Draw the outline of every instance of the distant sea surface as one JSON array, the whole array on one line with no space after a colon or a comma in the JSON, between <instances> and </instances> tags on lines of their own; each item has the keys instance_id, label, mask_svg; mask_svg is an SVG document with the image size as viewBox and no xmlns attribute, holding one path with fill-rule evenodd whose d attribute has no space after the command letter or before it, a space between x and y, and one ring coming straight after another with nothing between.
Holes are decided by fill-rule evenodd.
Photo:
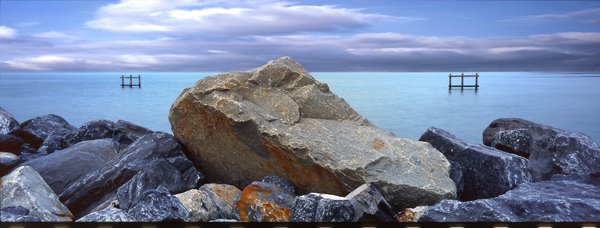
<instances>
[{"instance_id":1,"label":"distant sea surface","mask_svg":"<svg viewBox=\"0 0 600 228\"><path fill-rule=\"evenodd\" d=\"M581 132L591 136L596 143L600 143L600 73L545 73L523 72L480 72L479 90L467 89L448 89L448 72L415 73L359 72L312 73L316 79L329 85L332 92L342 97L361 114L377 126L401 137L416 139L428 128L432 126L444 129L467 141L481 143L483 131L492 120L503 117L518 117L567 130ZM34 117L51 113L60 115L76 127L88 121L99 119L117 120L122 119L153 129L171 133L168 115L171 105L185 87L189 87L202 78L217 73L142 73L142 88L120 88L120 73L99 72L95 73L12 73L0 72L0 106L13 114L20 123ZM453 84L460 83L460 79L455 77ZM473 79L466 79L465 84L473 83Z\"/></svg>"}]
</instances>

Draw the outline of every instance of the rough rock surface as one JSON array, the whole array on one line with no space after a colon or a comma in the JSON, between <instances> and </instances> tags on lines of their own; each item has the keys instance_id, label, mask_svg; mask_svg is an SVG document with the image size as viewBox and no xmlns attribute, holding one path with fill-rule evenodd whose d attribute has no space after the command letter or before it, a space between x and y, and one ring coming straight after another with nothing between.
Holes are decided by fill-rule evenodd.
<instances>
[{"instance_id":1,"label":"rough rock surface","mask_svg":"<svg viewBox=\"0 0 600 228\"><path fill-rule=\"evenodd\" d=\"M531 170L534 181L548 180L553 174L591 173L600 172L600 147L592 141L590 137L580 133L567 131L521 119L515 118L502 118L493 121L483 132L484 144L491 145L495 137L503 137L498 135L511 133L503 143L504 146L512 149L506 151L521 154L529 154L529 159L532 170ZM513 134L520 131L509 132L510 130L525 129L529 134ZM531 140L528 147L520 144L526 140ZM520 149L514 152L513 149Z\"/></svg>"},{"instance_id":2,"label":"rough rock surface","mask_svg":"<svg viewBox=\"0 0 600 228\"><path fill-rule=\"evenodd\" d=\"M160 187L155 190L149 190L143 193L127 212L131 215L134 221L143 222L155 222L176 221L185 222L189 221L188 211L180 201L169 193L167 189L163 187Z\"/></svg>"},{"instance_id":3,"label":"rough rock surface","mask_svg":"<svg viewBox=\"0 0 600 228\"><path fill-rule=\"evenodd\" d=\"M123 210L116 208L107 208L102 210L91 213L77 220L76 222L132 222L135 220L128 213Z\"/></svg>"},{"instance_id":4,"label":"rough rock surface","mask_svg":"<svg viewBox=\"0 0 600 228\"><path fill-rule=\"evenodd\" d=\"M284 189L274 184L255 181L242 190L241 196L239 200L236 204L236 209L239 215L239 220L246 222L290 222L291 210L295 196Z\"/></svg>"},{"instance_id":5,"label":"rough rock surface","mask_svg":"<svg viewBox=\"0 0 600 228\"><path fill-rule=\"evenodd\" d=\"M52 189L57 194L62 193L67 186L86 174L94 171L106 165L109 160L116 156L118 145L110 139L101 139L81 142L66 149L58 151L48 155L24 162L19 166L28 166L37 171L44 180Z\"/></svg>"},{"instance_id":6,"label":"rough rock surface","mask_svg":"<svg viewBox=\"0 0 600 228\"><path fill-rule=\"evenodd\" d=\"M235 203L241 196L241 190L232 185L220 184L206 184L198 189L192 189L183 193L175 195L189 211L190 215L190 222L206 222L218 219L234 219L238 221L239 217L235 212Z\"/></svg>"},{"instance_id":7,"label":"rough rock surface","mask_svg":"<svg viewBox=\"0 0 600 228\"><path fill-rule=\"evenodd\" d=\"M455 198L461 198L464 190L464 186L463 173L462 168L459 163L455 162L454 162L450 160L451 165L450 174L450 178L454 181L456 188L457 197Z\"/></svg>"},{"instance_id":8,"label":"rough rock surface","mask_svg":"<svg viewBox=\"0 0 600 228\"><path fill-rule=\"evenodd\" d=\"M19 157L11 153L4 152L0 152L0 177L5 175L6 174L12 169L17 166L20 161Z\"/></svg>"},{"instance_id":9,"label":"rough rock surface","mask_svg":"<svg viewBox=\"0 0 600 228\"><path fill-rule=\"evenodd\" d=\"M21 206L11 206L7 207L4 207L0 209L0 222L39 222L43 220L41 218L37 216L29 215L29 210Z\"/></svg>"},{"instance_id":10,"label":"rough rock surface","mask_svg":"<svg viewBox=\"0 0 600 228\"><path fill-rule=\"evenodd\" d=\"M444 200L433 206L421 217L420 222L428 222L432 221L439 222L587 222L600 221L600 192L596 186L578 182L561 180L563 181L548 181L524 183L502 195L495 198L478 200L467 202L462 202L454 200Z\"/></svg>"},{"instance_id":11,"label":"rough rock surface","mask_svg":"<svg viewBox=\"0 0 600 228\"><path fill-rule=\"evenodd\" d=\"M49 154L61 149L63 149L63 136L57 135L49 135L49 136L45 138L41 145L36 151L36 153L41 154Z\"/></svg>"},{"instance_id":12,"label":"rough rock surface","mask_svg":"<svg viewBox=\"0 0 600 228\"><path fill-rule=\"evenodd\" d=\"M193 87L185 89L171 107L169 118L173 132L185 147L189 158L202 170L211 181L232 184L241 188L253 181L269 175L276 175L290 180L300 193L320 192L338 195L344 195L366 182L374 183L393 207L399 208L434 203L443 199L455 197L455 185L448 176L449 164L443 155L426 143L400 138L373 126L356 112L341 98L330 92L327 85L317 81L298 63L288 57L283 57L251 71L229 73L202 79Z\"/></svg>"},{"instance_id":13,"label":"rough rock surface","mask_svg":"<svg viewBox=\"0 0 600 228\"><path fill-rule=\"evenodd\" d=\"M86 174L70 185L60 194L60 198L71 211L77 215L83 212L88 212L116 195L118 188L122 186L139 173L143 171L151 162L156 160L165 159L181 173L183 178L178 186L184 186L177 191L185 191L190 186L196 185L202 176L187 159L181 150L180 146L174 137L166 133L156 132L141 137L120 152L104 166L93 172ZM179 180L172 180L164 179L163 182L179 182Z\"/></svg>"},{"instance_id":14,"label":"rough rock surface","mask_svg":"<svg viewBox=\"0 0 600 228\"><path fill-rule=\"evenodd\" d=\"M524 157L528 158L530 154L529 153L529 148L532 142L532 138L530 133L528 129L515 129L509 130L498 131L495 136L490 146L500 150L515 154Z\"/></svg>"},{"instance_id":15,"label":"rough rock surface","mask_svg":"<svg viewBox=\"0 0 600 228\"><path fill-rule=\"evenodd\" d=\"M12 207L22 207L28 210L28 215L39 217L43 221L51 221L55 222L66 221L72 221L73 216L69 210L62 204L49 186L44 181L35 170L27 166L19 167L6 176L2 177L0 189L1 208Z\"/></svg>"},{"instance_id":16,"label":"rough rock surface","mask_svg":"<svg viewBox=\"0 0 600 228\"><path fill-rule=\"evenodd\" d=\"M19 124L18 122L11 113L7 112L6 110L1 107L0 108L0 134L8 134L15 131L19 129Z\"/></svg>"},{"instance_id":17,"label":"rough rock surface","mask_svg":"<svg viewBox=\"0 0 600 228\"><path fill-rule=\"evenodd\" d=\"M413 208L408 208L398 213L397 218L398 222L417 222L422 216L429 208L431 206L421 206Z\"/></svg>"},{"instance_id":18,"label":"rough rock surface","mask_svg":"<svg viewBox=\"0 0 600 228\"><path fill-rule=\"evenodd\" d=\"M187 164L180 165L176 163L173 163L166 159L158 159L149 163L145 168L126 183L118 188L117 195L119 203L119 207L123 209L128 209L146 190L156 189L160 186L166 187L171 192L181 192L191 188L195 188L201 177L199 173L191 178L187 179L181 171L176 167L184 167L184 170L186 170L194 165L188 160L184 160ZM195 167L191 169L195 171Z\"/></svg>"},{"instance_id":19,"label":"rough rock surface","mask_svg":"<svg viewBox=\"0 0 600 228\"><path fill-rule=\"evenodd\" d=\"M428 142L445 155L449 160L458 164L462 170L464 186L461 199L465 200L469 200L494 197L502 194L520 184L531 180L531 174L529 170L529 163L527 159L516 155L503 152L489 147L467 143L459 139L455 136L441 129L431 127L418 140Z\"/></svg>"},{"instance_id":20,"label":"rough rock surface","mask_svg":"<svg viewBox=\"0 0 600 228\"><path fill-rule=\"evenodd\" d=\"M357 217L353 203L347 198L333 195L316 193L309 193L311 194L300 196L295 198L291 218L291 222L347 222L354 221Z\"/></svg>"},{"instance_id":21,"label":"rough rock surface","mask_svg":"<svg viewBox=\"0 0 600 228\"><path fill-rule=\"evenodd\" d=\"M107 138L111 138L120 143L121 144L120 148L123 148L130 144L138 138L144 135L152 133L152 131L148 129L132 123L122 120L115 122L108 120L94 120L83 124L83 125L76 131L64 136L64 143L63 147L68 147L82 141L89 140Z\"/></svg>"},{"instance_id":22,"label":"rough rock surface","mask_svg":"<svg viewBox=\"0 0 600 228\"><path fill-rule=\"evenodd\" d=\"M24 140L14 135L6 134L0 134L0 151L12 153L16 155L20 155L23 149L25 142Z\"/></svg>"},{"instance_id":23,"label":"rough rock surface","mask_svg":"<svg viewBox=\"0 0 600 228\"><path fill-rule=\"evenodd\" d=\"M385 222L389 222L396 221L394 212L392 208L373 184L363 184L353 191L346 196L351 202L355 210L353 221L357 221L376 220Z\"/></svg>"},{"instance_id":24,"label":"rough rock surface","mask_svg":"<svg viewBox=\"0 0 600 228\"><path fill-rule=\"evenodd\" d=\"M65 119L57 115L51 114L42 116L36 117L21 123L20 130L14 133L18 136L23 139L30 144L36 149L40 147L44 140L50 135L58 135L62 136L70 133L76 130L76 128L68 123Z\"/></svg>"}]
</instances>

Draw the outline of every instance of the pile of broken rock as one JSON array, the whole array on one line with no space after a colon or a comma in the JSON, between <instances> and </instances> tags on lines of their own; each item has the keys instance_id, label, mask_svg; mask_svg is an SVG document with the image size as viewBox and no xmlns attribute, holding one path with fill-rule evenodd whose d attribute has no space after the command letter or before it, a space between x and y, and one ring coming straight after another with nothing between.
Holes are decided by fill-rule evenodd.
<instances>
[{"instance_id":1,"label":"pile of broken rock","mask_svg":"<svg viewBox=\"0 0 600 228\"><path fill-rule=\"evenodd\" d=\"M182 92L171 108L169 117L174 135L153 131L126 121L94 120L76 128L58 115L41 116L19 124L10 113L0 107L0 155L1 193L0 221L219 221L223 222L248 221L274 222L395 221L600 221L600 149L589 137L520 119L497 119L484 132L484 146L468 143L441 129L429 128L418 141L397 137L372 125L341 98L332 93L327 85L316 80L294 60L284 56L256 69L204 78Z\"/></svg>"}]
</instances>

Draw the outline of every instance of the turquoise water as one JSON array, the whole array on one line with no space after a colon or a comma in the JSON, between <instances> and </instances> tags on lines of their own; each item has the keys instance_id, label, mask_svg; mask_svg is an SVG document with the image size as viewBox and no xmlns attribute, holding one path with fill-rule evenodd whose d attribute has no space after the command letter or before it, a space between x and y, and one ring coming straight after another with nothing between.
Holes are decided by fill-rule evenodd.
<instances>
[{"instance_id":1,"label":"turquoise water","mask_svg":"<svg viewBox=\"0 0 600 228\"><path fill-rule=\"evenodd\" d=\"M468 141L479 143L484 129L492 120L502 117L519 117L568 130L581 132L591 136L595 142L600 142L600 73L562 73L480 72L480 89L448 90L448 72L438 73L337 72L333 73L312 73L319 80L329 84L331 90L342 97L360 113L380 128L390 131L398 136L416 139L430 126L443 128ZM168 120L168 111L172 103L184 88L191 86L198 80L213 73L142 73L142 88L120 88L120 73L2 73L0 75L0 105L15 115L20 122L36 116L52 113L60 115L76 126L95 119L127 120L157 130L171 132ZM472 79L465 79L465 83L471 83ZM457 84L460 79L454 79Z\"/></svg>"}]
</instances>

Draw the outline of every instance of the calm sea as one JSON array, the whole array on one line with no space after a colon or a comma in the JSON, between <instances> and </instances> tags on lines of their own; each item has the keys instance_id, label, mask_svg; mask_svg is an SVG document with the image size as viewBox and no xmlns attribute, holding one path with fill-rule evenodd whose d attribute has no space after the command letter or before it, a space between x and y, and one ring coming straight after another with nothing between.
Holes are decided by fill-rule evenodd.
<instances>
[{"instance_id":1,"label":"calm sea","mask_svg":"<svg viewBox=\"0 0 600 228\"><path fill-rule=\"evenodd\" d=\"M350 73L340 72L336 73L312 73L317 79L328 84L333 92L342 97L360 113L380 128L390 131L401 137L416 139L430 126L440 127L468 141L480 143L483 130L494 119L504 117L519 117L568 130L581 132L591 136L595 142L600 143L600 73L582 73L480 72L480 90L466 89L462 91L458 89L448 90L448 73L410 73L362 72ZM78 126L93 119L127 120L155 130L171 132L167 114L172 103L184 88L191 86L198 80L213 73L142 73L142 88L120 88L120 73L1 73L0 75L0 105L15 115L20 122L41 115L52 113L63 116L73 125ZM472 79L465 79L466 83L471 83ZM460 79L454 79L457 84Z\"/></svg>"}]
</instances>

